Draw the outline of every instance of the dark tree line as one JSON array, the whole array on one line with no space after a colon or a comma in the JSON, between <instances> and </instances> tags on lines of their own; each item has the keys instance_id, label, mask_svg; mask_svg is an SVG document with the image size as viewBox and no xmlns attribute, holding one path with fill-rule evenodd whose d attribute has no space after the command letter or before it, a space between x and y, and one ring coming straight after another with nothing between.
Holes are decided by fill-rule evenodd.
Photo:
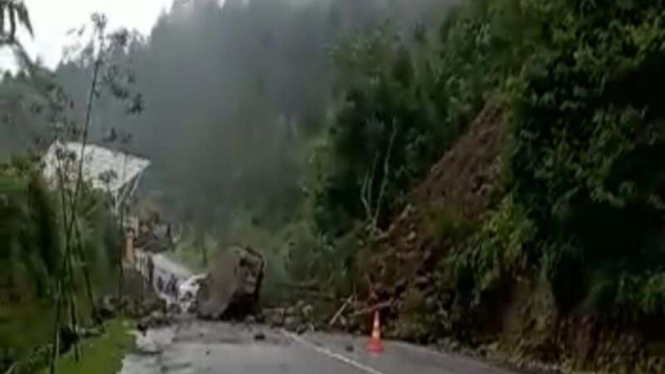
<instances>
[{"instance_id":1,"label":"dark tree line","mask_svg":"<svg viewBox=\"0 0 665 374\"><path fill-rule=\"evenodd\" d=\"M133 135L131 150L152 159L154 163L145 188L159 191L159 203L179 220L196 222L202 225L221 227L235 209L250 209L256 219L269 226L280 224L303 195L300 187L308 142L326 126L331 106L333 63L329 53L332 47L345 38L372 27L394 15L400 15L398 22L413 24L433 2L423 1L407 6L404 2L362 1L311 1L299 2L254 0L250 1L227 1L222 8L210 1L176 2L171 12L163 14L147 39L133 34L133 44L119 58L130 62L139 90L145 99L146 109L142 116L129 122L123 115L124 108L105 102L95 118L96 139L103 140L112 126ZM68 91L81 96L88 67L79 61L71 61L61 65L55 73Z\"/></svg>"}]
</instances>

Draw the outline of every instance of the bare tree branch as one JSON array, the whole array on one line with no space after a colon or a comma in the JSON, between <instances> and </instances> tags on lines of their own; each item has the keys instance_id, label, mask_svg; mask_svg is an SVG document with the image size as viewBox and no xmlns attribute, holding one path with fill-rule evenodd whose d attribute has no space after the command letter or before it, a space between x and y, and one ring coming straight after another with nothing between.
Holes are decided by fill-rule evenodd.
<instances>
[{"instance_id":1,"label":"bare tree branch","mask_svg":"<svg viewBox=\"0 0 665 374\"><path fill-rule=\"evenodd\" d=\"M381 151L377 152L374 159L371 170L368 170L363 179L361 190L361 201L365 210L366 218L373 232L378 231L378 222L382 207L390 175L390 163L395 141L398 131L397 126L393 120L392 130L388 146L383 163L383 171L380 186L379 195L375 202L372 190L376 176L376 169L380 157Z\"/></svg>"},{"instance_id":2,"label":"bare tree branch","mask_svg":"<svg viewBox=\"0 0 665 374\"><path fill-rule=\"evenodd\" d=\"M393 128L387 152L383 167L383 173L379 196L376 206L376 210L374 216L374 220L375 228L378 224L378 220L380 213L386 188L388 183L388 179L390 174L390 161L395 139L397 134L397 127L393 120Z\"/></svg>"}]
</instances>

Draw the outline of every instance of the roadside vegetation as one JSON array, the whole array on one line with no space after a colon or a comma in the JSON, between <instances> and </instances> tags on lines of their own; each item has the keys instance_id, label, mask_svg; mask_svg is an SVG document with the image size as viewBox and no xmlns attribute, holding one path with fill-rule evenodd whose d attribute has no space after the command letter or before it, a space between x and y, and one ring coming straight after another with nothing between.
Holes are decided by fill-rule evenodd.
<instances>
[{"instance_id":1,"label":"roadside vegetation","mask_svg":"<svg viewBox=\"0 0 665 374\"><path fill-rule=\"evenodd\" d=\"M0 235L3 245L0 254L0 264L4 270L0 278L0 293L2 300L0 307L0 349L3 367L9 367L15 364L31 366L33 361L44 366L48 361L48 346L52 339L56 309L54 305L57 297L57 279L61 272L60 265L64 256L63 228L59 223L60 206L57 194L46 186L35 163L27 160L14 160L0 166ZM77 267L86 266L91 277L85 279L83 272L77 272L74 280L73 296L76 300L78 320L77 326L91 326L97 323L93 318L94 301L87 292L88 280L92 291L97 295L115 292L117 283L116 257L119 244L119 230L106 208L103 198L91 192L85 192L80 209L85 220L81 222L81 254L76 257ZM64 350L70 348L71 341L60 346ZM19 368L17 372L26 372Z\"/></svg>"},{"instance_id":2,"label":"roadside vegetation","mask_svg":"<svg viewBox=\"0 0 665 374\"><path fill-rule=\"evenodd\" d=\"M89 373L110 374L115 374L119 373L122 366L122 360L127 352L130 351L134 344L134 337L130 332L134 325L129 321L117 320L113 320L105 326L106 330L105 334L99 337L87 339L80 346L81 358L77 360L74 356L73 352L64 355L58 363L57 372L71 374L85 374ZM41 374L45 374L49 371L45 369L37 373Z\"/></svg>"},{"instance_id":3,"label":"roadside vegetation","mask_svg":"<svg viewBox=\"0 0 665 374\"><path fill-rule=\"evenodd\" d=\"M70 353L76 362L81 359L81 344L86 331L104 332L103 318L97 306L103 296L122 292L122 223L112 214L108 196L84 181L82 163L73 162L81 155L64 150L55 151L52 160L43 158L49 146L73 140L82 144L81 154L85 153L95 99L106 89L121 102L133 101L127 112L136 112L140 103L123 85L118 75L123 72L111 62L112 51L121 47L124 39L122 32L110 34L105 33L107 19L101 15L92 15L93 35L84 48L71 56L94 65L84 116L78 121L68 111L76 104L67 95L48 70L30 58L16 36L19 26L32 33L28 10L21 0L1 0L0 5L0 47L14 52L19 70L16 74L5 72L2 79L1 99L3 143L0 177L0 264L4 270L0 276L0 371L10 373L32 373L45 367L51 374L58 370L57 361L62 354ZM47 178L44 171L48 165L54 174ZM14 138L15 131L24 135Z\"/></svg>"},{"instance_id":4,"label":"roadside vegetation","mask_svg":"<svg viewBox=\"0 0 665 374\"><path fill-rule=\"evenodd\" d=\"M662 224L662 115L656 87L660 84L663 54L662 3L658 1L474 1L454 9L439 28L429 33L419 30L412 39L387 37L385 31L356 41L342 51L353 57L337 65L342 74L342 96L330 132L328 154L336 167L325 167L315 202L321 209L315 218L319 231L330 233L341 254L368 251L379 260L369 268L357 268L361 286L363 273L373 273L388 285L383 296L397 301L396 334L425 341L451 335L471 346L503 340L519 356L557 363L569 356L568 364L581 368L657 372L663 363L660 355L645 359L662 338L647 326L664 318ZM456 143L474 121L499 121L505 135L500 152L495 153L495 173L479 173L480 162L462 151L468 139ZM456 193L456 184L464 184L465 173L476 173L478 191L487 187L493 193L479 194L476 200L485 200L485 210L476 211L474 201ZM363 221L370 230L358 236L371 242L351 252L342 248L346 235L358 235L350 229L349 218ZM392 251L423 257L412 274L408 271ZM436 228L428 230L408 229L387 242L380 237L395 230L405 225ZM627 343L616 336L631 330L630 337L644 348L621 352ZM393 221L412 203L420 213L413 220ZM413 284L409 275L437 281L434 287ZM503 116L486 118L484 112L496 105ZM518 315L528 323L506 326L503 322ZM420 184L429 171L429 182L440 174L442 183ZM411 245L401 243L410 235L423 236ZM444 157L449 149L458 158L457 165ZM409 313L409 303L418 297L416 313ZM441 168L433 167L437 158L443 157ZM585 346L582 354L575 353L576 345ZM589 335L574 333L583 326ZM429 190L425 198L418 191Z\"/></svg>"},{"instance_id":5,"label":"roadside vegetation","mask_svg":"<svg viewBox=\"0 0 665 374\"><path fill-rule=\"evenodd\" d=\"M195 268L204 268L214 253L239 242L262 250L267 259L265 302L274 306L302 298L302 290L329 300L322 320L342 309L339 326L355 332L366 329L364 312L380 304L391 336L457 349L465 347L523 365L554 365L566 369L659 374L665 370L665 323L665 250L663 241L665 128L659 88L665 84L665 2L658 0L472 0L429 9L407 21L399 17L400 6L368 1L364 13L345 2L319 2L293 7L268 1L227 1L224 7L198 0L164 14L148 39L125 33L127 48L112 50L112 60L133 65L140 90L157 110L131 120L121 121L127 109L100 98L99 116L125 130L136 123L134 146L154 160L155 182L146 187L165 216L184 225L184 237L174 255ZM0 230L10 244L0 253L11 267L3 294L34 295L35 306L54 301L49 281L63 249L49 219L57 209L32 173L10 165L3 171L11 183L0 183L7 212ZM54 74L76 101L86 96L87 77L96 66L89 58L62 62ZM6 95L34 82L34 76L20 73L2 80ZM191 75L171 74L184 66L193 67ZM104 253L105 246L90 244L90 253ZM311 59L294 60L293 51L302 52ZM26 354L23 349L4 354L12 358ZM12 313L0 308L0 324ZM105 132L94 130L90 138L100 140ZM77 107L71 113L77 118L86 113Z\"/></svg>"}]
</instances>

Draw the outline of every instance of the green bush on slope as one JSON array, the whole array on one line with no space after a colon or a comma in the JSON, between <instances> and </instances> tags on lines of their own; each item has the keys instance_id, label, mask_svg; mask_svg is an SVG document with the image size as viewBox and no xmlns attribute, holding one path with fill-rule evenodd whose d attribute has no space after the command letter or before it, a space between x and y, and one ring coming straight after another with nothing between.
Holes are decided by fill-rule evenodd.
<instances>
[{"instance_id":1,"label":"green bush on slope","mask_svg":"<svg viewBox=\"0 0 665 374\"><path fill-rule=\"evenodd\" d=\"M0 274L0 370L18 360L26 360L35 349L48 343L52 336L56 279L60 273L64 246L58 196L56 192L48 189L42 180L36 163L17 159L0 165L0 266L3 270ZM79 207L83 218L81 228L83 256L77 256L75 279L80 318L83 324L91 323L91 305L86 294L82 270L85 265L90 273L92 286L97 295L115 290L116 268L119 244L119 231L105 205L102 197L86 189L81 195Z\"/></svg>"}]
</instances>

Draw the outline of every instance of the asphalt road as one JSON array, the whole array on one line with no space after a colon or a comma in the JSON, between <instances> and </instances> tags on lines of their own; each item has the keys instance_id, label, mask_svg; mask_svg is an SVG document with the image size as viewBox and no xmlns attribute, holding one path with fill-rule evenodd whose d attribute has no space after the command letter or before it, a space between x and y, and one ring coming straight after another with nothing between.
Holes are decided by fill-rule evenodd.
<instances>
[{"instance_id":1,"label":"asphalt road","mask_svg":"<svg viewBox=\"0 0 665 374\"><path fill-rule=\"evenodd\" d=\"M137 350L125 357L120 374L355 374L512 374L506 370L492 367L485 363L460 356L439 353L425 348L400 342L385 342L385 351L381 354L371 354L366 351L367 338L335 334L312 333L299 335L282 330L259 325L235 324L199 321L189 316L166 328L148 331L147 336L137 335ZM154 259L156 273L167 278L173 275L182 280L192 274L188 270L161 255L156 255Z\"/></svg>"},{"instance_id":2,"label":"asphalt road","mask_svg":"<svg viewBox=\"0 0 665 374\"><path fill-rule=\"evenodd\" d=\"M386 342L384 353L377 355L366 352L365 347L367 339L342 335L316 333L299 335L258 325L215 323L190 320L181 322L170 328L150 331L146 337L139 337L137 351L125 357L121 374L273 374L277 373L294 374L403 374L408 373L431 374L511 374L506 370L492 367L487 364L464 357L439 353L420 347L398 342ZM266 336L264 340L255 339L258 333Z\"/></svg>"}]
</instances>

